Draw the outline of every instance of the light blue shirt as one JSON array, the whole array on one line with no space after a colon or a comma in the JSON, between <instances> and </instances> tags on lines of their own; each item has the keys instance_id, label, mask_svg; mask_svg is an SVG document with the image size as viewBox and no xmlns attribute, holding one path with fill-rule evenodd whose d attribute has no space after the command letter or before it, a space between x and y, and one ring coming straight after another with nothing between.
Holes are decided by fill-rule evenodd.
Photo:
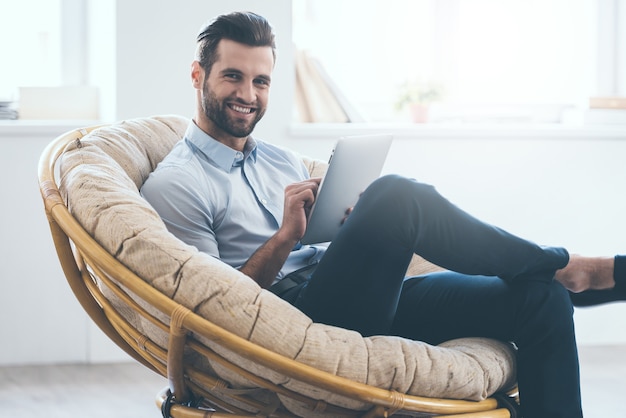
<instances>
[{"instance_id":1,"label":"light blue shirt","mask_svg":"<svg viewBox=\"0 0 626 418\"><path fill-rule=\"evenodd\" d=\"M291 151L250 137L243 152L239 152L213 139L191 122L183 138L149 176L141 189L142 195L157 211L170 231L181 240L216 258L236 268L240 268L256 250L277 231L282 221L284 206L284 190L287 185L310 178L308 172L301 158ZM320 261L324 251L324 246L298 246L292 252L278 275L277 280L294 270Z\"/></svg>"}]
</instances>

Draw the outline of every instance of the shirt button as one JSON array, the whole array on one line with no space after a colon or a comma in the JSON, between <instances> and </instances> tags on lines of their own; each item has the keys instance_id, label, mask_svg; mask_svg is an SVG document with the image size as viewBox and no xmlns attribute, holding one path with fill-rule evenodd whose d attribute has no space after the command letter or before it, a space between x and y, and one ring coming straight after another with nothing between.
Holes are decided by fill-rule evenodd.
<instances>
[{"instance_id":1,"label":"shirt button","mask_svg":"<svg viewBox=\"0 0 626 418\"><path fill-rule=\"evenodd\" d=\"M265 199L261 199L261 203L265 205L267 204L267 200Z\"/></svg>"}]
</instances>

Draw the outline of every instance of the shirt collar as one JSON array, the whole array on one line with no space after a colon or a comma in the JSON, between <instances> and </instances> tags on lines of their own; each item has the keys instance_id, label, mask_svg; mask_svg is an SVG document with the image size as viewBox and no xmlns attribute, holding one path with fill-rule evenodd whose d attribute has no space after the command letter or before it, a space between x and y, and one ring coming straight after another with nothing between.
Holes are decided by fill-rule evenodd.
<instances>
[{"instance_id":1,"label":"shirt collar","mask_svg":"<svg viewBox=\"0 0 626 418\"><path fill-rule=\"evenodd\" d=\"M216 140L206 133L196 125L194 121L191 121L187 128L185 135L186 140L190 142L204 154L207 158L213 162L219 167L226 172L230 172L233 167L242 165L244 160L249 160L254 163L257 157L257 141L250 136L247 141L242 153L227 146Z\"/></svg>"}]
</instances>

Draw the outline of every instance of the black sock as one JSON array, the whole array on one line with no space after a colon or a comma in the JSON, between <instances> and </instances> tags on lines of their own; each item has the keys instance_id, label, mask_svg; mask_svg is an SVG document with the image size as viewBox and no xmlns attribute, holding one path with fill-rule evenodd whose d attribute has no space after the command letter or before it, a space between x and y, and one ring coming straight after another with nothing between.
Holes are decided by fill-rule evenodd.
<instances>
[{"instance_id":1,"label":"black sock","mask_svg":"<svg viewBox=\"0 0 626 418\"><path fill-rule=\"evenodd\" d=\"M570 298L574 306L579 307L597 306L598 305L614 302L620 302L626 300L626 294L617 291L613 289L608 289L606 290L589 290L578 293L569 292Z\"/></svg>"},{"instance_id":2,"label":"black sock","mask_svg":"<svg viewBox=\"0 0 626 418\"><path fill-rule=\"evenodd\" d=\"M626 255L616 255L614 258L614 270L615 290L618 292L622 292L626 291Z\"/></svg>"}]
</instances>

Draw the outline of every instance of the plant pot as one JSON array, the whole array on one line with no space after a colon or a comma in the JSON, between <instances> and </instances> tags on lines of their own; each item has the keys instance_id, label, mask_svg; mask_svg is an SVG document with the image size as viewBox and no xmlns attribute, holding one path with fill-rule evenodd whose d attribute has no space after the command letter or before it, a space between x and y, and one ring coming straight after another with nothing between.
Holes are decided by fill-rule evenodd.
<instances>
[{"instance_id":1,"label":"plant pot","mask_svg":"<svg viewBox=\"0 0 626 418\"><path fill-rule=\"evenodd\" d=\"M428 123L429 115L429 106L421 104L410 104L409 107L409 112L413 123Z\"/></svg>"}]
</instances>

